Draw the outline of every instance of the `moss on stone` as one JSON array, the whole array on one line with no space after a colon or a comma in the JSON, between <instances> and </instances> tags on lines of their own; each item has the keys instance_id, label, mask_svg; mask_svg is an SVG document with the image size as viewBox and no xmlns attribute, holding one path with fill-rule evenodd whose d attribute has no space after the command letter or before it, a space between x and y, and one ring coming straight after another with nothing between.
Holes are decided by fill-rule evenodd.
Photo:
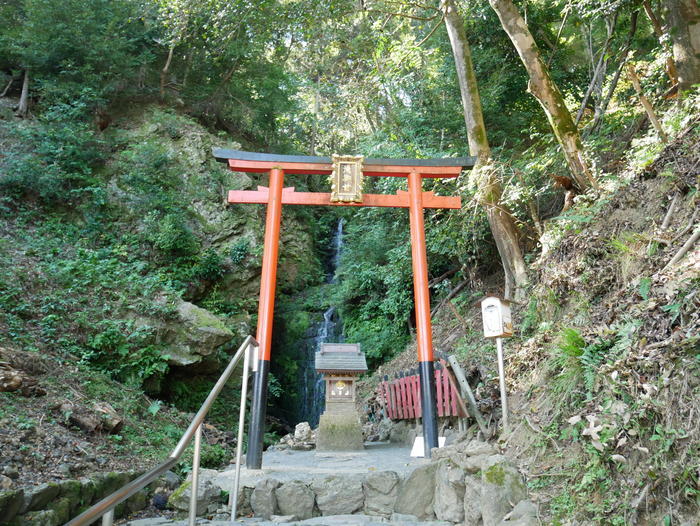
<instances>
[{"instance_id":1,"label":"moss on stone","mask_svg":"<svg viewBox=\"0 0 700 526\"><path fill-rule=\"evenodd\" d=\"M487 481L492 484L500 486L503 486L505 481L505 472L503 468L500 464L495 464L497 465L492 466L485 471L484 475Z\"/></svg>"},{"instance_id":2,"label":"moss on stone","mask_svg":"<svg viewBox=\"0 0 700 526\"><path fill-rule=\"evenodd\" d=\"M188 490L191 486L191 481L187 481L178 487L171 495L168 500L168 505L171 506L173 505L171 503L178 501L182 498L184 492Z\"/></svg>"},{"instance_id":3,"label":"moss on stone","mask_svg":"<svg viewBox=\"0 0 700 526\"><path fill-rule=\"evenodd\" d=\"M54 512L60 524L67 522L71 516L71 502L69 498L63 497L56 500L50 505L49 510Z\"/></svg>"},{"instance_id":4,"label":"moss on stone","mask_svg":"<svg viewBox=\"0 0 700 526\"><path fill-rule=\"evenodd\" d=\"M8 521L13 518L20 510L24 502L24 494L23 490L16 490L12 491L0 492L0 517L7 518Z\"/></svg>"}]
</instances>

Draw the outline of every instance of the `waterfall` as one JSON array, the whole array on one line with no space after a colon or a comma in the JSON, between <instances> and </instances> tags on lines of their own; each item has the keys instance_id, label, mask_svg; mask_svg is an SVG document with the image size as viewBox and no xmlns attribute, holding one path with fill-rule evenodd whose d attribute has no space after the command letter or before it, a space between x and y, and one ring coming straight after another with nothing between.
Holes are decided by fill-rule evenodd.
<instances>
[{"instance_id":1,"label":"waterfall","mask_svg":"<svg viewBox=\"0 0 700 526\"><path fill-rule=\"evenodd\" d=\"M299 403L298 417L299 421L308 421L312 428L317 427L320 416L324 408L325 386L322 375L315 372L315 357L322 343L331 342L335 343L343 341L341 322L335 307L331 307L323 313L323 320L314 324L301 344L301 352L302 358L299 371ZM343 218L338 222L332 243L331 267L326 282L330 284L336 283L336 272L343 245Z\"/></svg>"}]
</instances>

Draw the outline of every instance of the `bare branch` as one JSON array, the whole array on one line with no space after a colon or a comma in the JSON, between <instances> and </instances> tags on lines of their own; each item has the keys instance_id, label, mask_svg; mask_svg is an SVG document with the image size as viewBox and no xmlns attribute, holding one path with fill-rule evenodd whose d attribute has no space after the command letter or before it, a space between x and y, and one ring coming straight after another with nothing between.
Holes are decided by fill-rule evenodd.
<instances>
[{"instance_id":1,"label":"bare branch","mask_svg":"<svg viewBox=\"0 0 700 526\"><path fill-rule=\"evenodd\" d=\"M441 26L445 19L444 13L440 19L431 30L417 45L417 47L419 47L423 45L434 33L437 29Z\"/></svg>"}]
</instances>

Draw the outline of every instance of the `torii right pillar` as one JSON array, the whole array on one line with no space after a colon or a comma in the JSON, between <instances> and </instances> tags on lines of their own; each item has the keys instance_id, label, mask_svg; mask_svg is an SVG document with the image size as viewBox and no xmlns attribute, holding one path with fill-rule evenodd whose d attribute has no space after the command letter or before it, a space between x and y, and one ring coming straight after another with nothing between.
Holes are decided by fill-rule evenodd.
<instances>
[{"instance_id":1,"label":"torii right pillar","mask_svg":"<svg viewBox=\"0 0 700 526\"><path fill-rule=\"evenodd\" d=\"M409 206L409 214L411 239L417 347L419 364L422 419L424 437L425 457L430 459L432 447L438 447L438 437L435 380L433 358L432 329L429 291L423 204L422 179L420 173L410 172L408 176Z\"/></svg>"}]
</instances>

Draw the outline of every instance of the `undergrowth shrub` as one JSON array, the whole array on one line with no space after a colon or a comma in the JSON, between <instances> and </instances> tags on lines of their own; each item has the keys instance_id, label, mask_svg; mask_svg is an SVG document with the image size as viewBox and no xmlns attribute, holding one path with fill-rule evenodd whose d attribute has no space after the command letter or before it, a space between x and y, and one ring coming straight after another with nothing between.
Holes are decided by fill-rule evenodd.
<instances>
[{"instance_id":1,"label":"undergrowth shrub","mask_svg":"<svg viewBox=\"0 0 700 526\"><path fill-rule=\"evenodd\" d=\"M12 145L0 159L0 170L4 172L0 178L0 193L19 202L28 198L38 201L44 207L53 208L78 203L84 195L91 196L101 186L94 174L95 168L105 160L105 143L95 132L89 120L87 102L81 98L69 104L62 103L49 107L38 120L26 122L23 126L6 127L4 131L14 138Z\"/></svg>"}]
</instances>

